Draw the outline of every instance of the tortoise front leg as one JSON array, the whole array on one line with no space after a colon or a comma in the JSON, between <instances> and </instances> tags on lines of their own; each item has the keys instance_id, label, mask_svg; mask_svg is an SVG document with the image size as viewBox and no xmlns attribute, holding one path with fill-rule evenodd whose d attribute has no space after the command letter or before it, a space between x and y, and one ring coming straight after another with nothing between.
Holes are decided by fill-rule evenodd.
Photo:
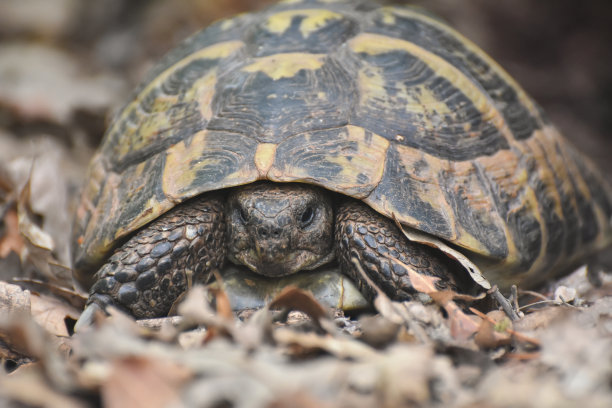
<instances>
[{"instance_id":1,"label":"tortoise front leg","mask_svg":"<svg viewBox=\"0 0 612 408\"><path fill-rule=\"evenodd\" d=\"M372 301L376 295L376 291L354 266L352 259L356 259L369 279L394 300L410 300L417 292L412 285L406 269L408 267L420 274L440 278L436 285L438 290L449 288L456 289L457 281L453 273L453 264L441 253L430 247L409 241L389 218L384 217L363 203L350 200L340 205L336 213L335 232L337 258L344 273L355 281L366 298Z\"/></svg>"},{"instance_id":2,"label":"tortoise front leg","mask_svg":"<svg viewBox=\"0 0 612 408\"><path fill-rule=\"evenodd\" d=\"M136 318L146 318L166 316L174 302L188 287L188 272L192 273L193 282L205 281L212 270L222 267L225 257L225 229L223 213L223 200L219 195L213 194L191 200L178 206L138 232L122 245L99 270L95 276L95 282L91 288L87 307L81 318L92 318L93 310L98 307L104 309L111 304L125 310Z\"/></svg>"}]
</instances>

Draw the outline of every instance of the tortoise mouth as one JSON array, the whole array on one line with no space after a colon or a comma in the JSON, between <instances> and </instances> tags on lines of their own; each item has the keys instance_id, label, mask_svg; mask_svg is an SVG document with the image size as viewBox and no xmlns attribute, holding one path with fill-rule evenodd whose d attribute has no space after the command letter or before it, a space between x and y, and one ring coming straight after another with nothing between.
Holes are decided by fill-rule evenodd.
<instances>
[{"instance_id":1,"label":"tortoise mouth","mask_svg":"<svg viewBox=\"0 0 612 408\"><path fill-rule=\"evenodd\" d=\"M248 268L255 274L272 278L284 277L292 275L304 270L312 270L328 263L334 259L334 250L330 251L327 255L322 256L311 251L303 249L301 250L294 250L289 253L284 254L276 252L274 256L263 256L255 250L245 251L234 256L230 254L229 259L237 265L243 265Z\"/></svg>"},{"instance_id":2,"label":"tortoise mouth","mask_svg":"<svg viewBox=\"0 0 612 408\"><path fill-rule=\"evenodd\" d=\"M346 311L355 311L371 309L371 304L367 301L354 282L340 271L338 265L329 263L316 269L303 271L280 277L265 276L254 272L242 265L229 264L221 270L222 282L215 281L206 285L211 288L222 289L227 295L233 310L237 311L262 308L272 301L276 295L289 285L308 291L324 306L336 308Z\"/></svg>"},{"instance_id":3,"label":"tortoise mouth","mask_svg":"<svg viewBox=\"0 0 612 408\"><path fill-rule=\"evenodd\" d=\"M280 265L274 262L260 262L256 267L256 269L250 269L256 273L268 277L283 277L291 275L296 273L300 270L295 270L290 268L286 268L284 265Z\"/></svg>"}]
</instances>

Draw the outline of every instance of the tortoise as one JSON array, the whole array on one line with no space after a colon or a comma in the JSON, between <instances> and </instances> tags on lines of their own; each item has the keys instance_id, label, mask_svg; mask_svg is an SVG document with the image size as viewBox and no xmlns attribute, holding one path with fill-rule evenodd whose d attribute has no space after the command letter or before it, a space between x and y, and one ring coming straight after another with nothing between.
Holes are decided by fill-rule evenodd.
<instances>
[{"instance_id":1,"label":"tortoise","mask_svg":"<svg viewBox=\"0 0 612 408\"><path fill-rule=\"evenodd\" d=\"M257 13L245 14L215 23L183 42L156 66L114 120L92 160L73 228L74 273L78 282L89 290L89 310L115 305L138 317L164 316L191 282L205 281L229 262L246 266L254 273L275 279L335 262L369 300L375 297L375 285L394 299L408 299L416 293L406 269L408 265L420 274L434 277L439 288L455 288L463 284L455 263L435 248L406 239L402 227L438 238L473 261L490 281L503 289L514 283L530 287L565 271L612 243L612 190L596 167L561 136L539 107L507 73L473 43L435 17L419 9L402 6L382 6L366 1L286 0Z\"/></svg>"}]
</instances>

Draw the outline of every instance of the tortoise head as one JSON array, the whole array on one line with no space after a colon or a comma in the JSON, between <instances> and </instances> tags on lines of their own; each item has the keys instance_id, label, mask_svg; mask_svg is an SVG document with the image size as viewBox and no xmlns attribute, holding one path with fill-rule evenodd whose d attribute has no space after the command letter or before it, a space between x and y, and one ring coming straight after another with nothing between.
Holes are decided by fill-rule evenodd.
<instances>
[{"instance_id":1,"label":"tortoise head","mask_svg":"<svg viewBox=\"0 0 612 408\"><path fill-rule=\"evenodd\" d=\"M332 201L327 192L312 186L296 184L257 183L235 189L230 193L227 201L226 218L228 245L228 259L237 264L242 264L259 274L272 277L284 276L303 270L313 269L330 261L334 257L333 238L333 210Z\"/></svg>"}]
</instances>

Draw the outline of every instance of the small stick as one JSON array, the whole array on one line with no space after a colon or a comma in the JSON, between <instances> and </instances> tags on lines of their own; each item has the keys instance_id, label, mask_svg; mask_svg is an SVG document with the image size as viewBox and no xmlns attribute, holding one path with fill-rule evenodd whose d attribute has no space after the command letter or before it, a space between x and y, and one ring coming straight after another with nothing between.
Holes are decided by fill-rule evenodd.
<instances>
[{"instance_id":1,"label":"small stick","mask_svg":"<svg viewBox=\"0 0 612 408\"><path fill-rule=\"evenodd\" d=\"M519 316L516 311L508 300L504 297L495 285L490 291L491 294L494 300L495 299L502 309L511 320L511 321L515 321L519 320Z\"/></svg>"}]
</instances>

